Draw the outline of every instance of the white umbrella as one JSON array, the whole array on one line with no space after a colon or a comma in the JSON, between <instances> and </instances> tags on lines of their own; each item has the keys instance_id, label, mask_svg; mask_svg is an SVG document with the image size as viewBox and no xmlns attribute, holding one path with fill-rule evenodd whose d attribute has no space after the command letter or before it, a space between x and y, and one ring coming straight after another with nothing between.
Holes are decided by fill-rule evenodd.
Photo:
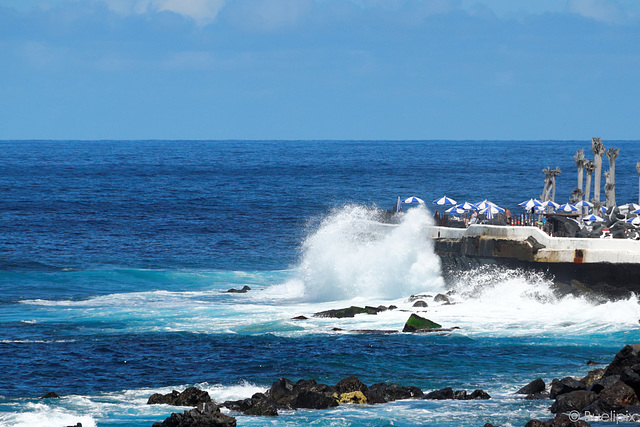
<instances>
[{"instance_id":1,"label":"white umbrella","mask_svg":"<svg viewBox=\"0 0 640 427\"><path fill-rule=\"evenodd\" d=\"M498 206L496 204L485 199L485 200L479 203L475 204L476 208L480 210L486 209L491 206L496 207Z\"/></svg>"},{"instance_id":2,"label":"white umbrella","mask_svg":"<svg viewBox=\"0 0 640 427\"><path fill-rule=\"evenodd\" d=\"M460 208L457 206L453 206L445 211L445 212L449 213L464 214L466 211L464 209Z\"/></svg>"},{"instance_id":3,"label":"white umbrella","mask_svg":"<svg viewBox=\"0 0 640 427\"><path fill-rule=\"evenodd\" d=\"M437 205L446 206L451 206L456 205L456 201L452 199L445 196L441 198L434 201L433 200L433 204Z\"/></svg>"},{"instance_id":4,"label":"white umbrella","mask_svg":"<svg viewBox=\"0 0 640 427\"><path fill-rule=\"evenodd\" d=\"M593 214L592 214L584 217L582 217L583 222L584 221L596 221L601 222L605 220L603 218Z\"/></svg>"},{"instance_id":5,"label":"white umbrella","mask_svg":"<svg viewBox=\"0 0 640 427\"><path fill-rule=\"evenodd\" d=\"M458 206L458 207L467 211L470 210L475 210L478 208L475 205L465 201L464 203Z\"/></svg>"},{"instance_id":6,"label":"white umbrella","mask_svg":"<svg viewBox=\"0 0 640 427\"><path fill-rule=\"evenodd\" d=\"M563 212L569 213L574 212L576 212L578 209L572 205L568 203L564 203L566 204L560 206L557 210Z\"/></svg>"},{"instance_id":7,"label":"white umbrella","mask_svg":"<svg viewBox=\"0 0 640 427\"><path fill-rule=\"evenodd\" d=\"M545 208L551 207L555 209L556 209L561 206L560 205L551 200L547 200L549 201L542 202L542 206Z\"/></svg>"},{"instance_id":8,"label":"white umbrella","mask_svg":"<svg viewBox=\"0 0 640 427\"><path fill-rule=\"evenodd\" d=\"M636 209L638 210L634 210L633 212L630 213L636 214L640 214L640 209Z\"/></svg>"},{"instance_id":9,"label":"white umbrella","mask_svg":"<svg viewBox=\"0 0 640 427\"><path fill-rule=\"evenodd\" d=\"M534 207L538 207L543 206L541 202L535 199L531 199L529 200L521 203L518 205L524 208L524 209L529 210Z\"/></svg>"},{"instance_id":10,"label":"white umbrella","mask_svg":"<svg viewBox=\"0 0 640 427\"><path fill-rule=\"evenodd\" d=\"M489 218L493 218L494 215L500 213L504 213L505 211L506 210L497 206L488 206L487 208L480 210L481 215L482 214L486 214L488 219Z\"/></svg>"},{"instance_id":11,"label":"white umbrella","mask_svg":"<svg viewBox=\"0 0 640 427\"><path fill-rule=\"evenodd\" d=\"M633 225L640 225L640 217L635 217L627 220L626 222L631 223Z\"/></svg>"},{"instance_id":12,"label":"white umbrella","mask_svg":"<svg viewBox=\"0 0 640 427\"><path fill-rule=\"evenodd\" d=\"M424 200L414 196L408 198L403 201L404 203L409 204L416 203L423 204L425 203Z\"/></svg>"},{"instance_id":13,"label":"white umbrella","mask_svg":"<svg viewBox=\"0 0 640 427\"><path fill-rule=\"evenodd\" d=\"M629 203L618 207L621 209L625 209L624 208L628 209L628 211L636 211L640 210L640 205L633 203Z\"/></svg>"},{"instance_id":14,"label":"white umbrella","mask_svg":"<svg viewBox=\"0 0 640 427\"><path fill-rule=\"evenodd\" d=\"M577 208L581 208L586 207L592 208L593 206L593 204L587 201L581 200L583 201L576 202L573 206Z\"/></svg>"}]
</instances>

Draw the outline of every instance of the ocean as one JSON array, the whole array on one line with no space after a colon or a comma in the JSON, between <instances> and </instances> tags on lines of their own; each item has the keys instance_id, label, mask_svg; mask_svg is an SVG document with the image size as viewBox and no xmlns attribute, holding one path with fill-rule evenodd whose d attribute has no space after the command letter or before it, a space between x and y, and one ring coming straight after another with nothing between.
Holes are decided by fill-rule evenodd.
<instances>
[{"instance_id":1,"label":"ocean","mask_svg":"<svg viewBox=\"0 0 640 427\"><path fill-rule=\"evenodd\" d=\"M578 180L573 155L581 147L590 158L590 141L0 141L0 426L149 426L185 408L145 404L150 395L198 385L217 402L246 398L269 387L277 378L312 379L331 385L353 374L369 385L382 381L417 386L426 392L448 386L469 391L481 388L493 397L485 401L407 400L377 405L344 405L328 410L281 411L278 417L268 418L232 413L240 426L414 426L481 426L488 422L503 426L523 426L530 418L550 419L549 401L529 401L513 393L531 380L581 376L594 368L585 362L608 363L625 344L638 342L640 311L637 298L595 302L572 296L557 298L550 289L550 278L529 272L486 267L461 274L451 283L443 282L438 258L424 232L435 210L431 201L446 195L460 202L489 200L518 213L518 203L540 195L544 184L543 167L561 167L555 201L566 202ZM344 332L357 329L401 329L413 309L407 298L414 293L440 294L453 289L453 305L432 303L420 314L447 327L460 327L447 335L415 334L367 335ZM635 166L640 157L640 141L603 141L606 147L621 148L616 164L617 203L638 202L638 175ZM392 209L398 197L417 196L427 201L427 209L411 208L397 227L378 223L373 208ZM396 310L344 319L310 317L316 312L337 307L396 304ZM223 291L248 285L250 292L232 295ZM53 390L61 399L39 399ZM309 320L291 319L304 314Z\"/></svg>"}]
</instances>

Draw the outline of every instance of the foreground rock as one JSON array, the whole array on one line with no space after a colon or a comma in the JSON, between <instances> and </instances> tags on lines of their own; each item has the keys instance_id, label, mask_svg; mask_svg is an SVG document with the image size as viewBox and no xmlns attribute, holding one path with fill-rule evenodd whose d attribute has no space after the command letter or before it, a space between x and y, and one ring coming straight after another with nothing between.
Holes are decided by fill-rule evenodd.
<instances>
[{"instance_id":1,"label":"foreground rock","mask_svg":"<svg viewBox=\"0 0 640 427\"><path fill-rule=\"evenodd\" d=\"M551 412L558 414L576 411L581 414L600 415L614 413L626 413L633 414L640 413L640 350L640 344L627 345L619 351L610 365L603 369L599 368L591 371L582 379L568 377L560 379L554 379L551 384L549 397L555 400L550 408ZM517 393L528 394L528 398L544 391L544 382L539 378L521 389ZM545 424L537 420L530 421L538 423L530 426L553 426L560 425L557 416L553 424Z\"/></svg>"},{"instance_id":2,"label":"foreground rock","mask_svg":"<svg viewBox=\"0 0 640 427\"><path fill-rule=\"evenodd\" d=\"M467 391L463 390L454 391L451 387L447 387L442 389L430 392L424 396L424 399L441 400L447 400L451 399L458 400L486 400L491 398L489 394L482 390L478 389L474 390L472 393L468 394Z\"/></svg>"},{"instance_id":3,"label":"foreground rock","mask_svg":"<svg viewBox=\"0 0 640 427\"><path fill-rule=\"evenodd\" d=\"M342 380L335 385L321 384L314 380L300 380L295 383L285 377L274 381L271 388L264 393L257 393L249 399L223 402L222 406L250 415L276 416L278 409L326 409L335 407L342 403L361 404L369 404L384 403L402 399L423 398L423 392L417 387L392 384L378 383L369 387L353 375Z\"/></svg>"},{"instance_id":4,"label":"foreground rock","mask_svg":"<svg viewBox=\"0 0 640 427\"><path fill-rule=\"evenodd\" d=\"M581 420L573 421L568 415L564 414L557 414L555 418L548 420L545 422L536 419L528 421L525 425L525 427L590 427L591 425L585 421Z\"/></svg>"},{"instance_id":5,"label":"foreground rock","mask_svg":"<svg viewBox=\"0 0 640 427\"><path fill-rule=\"evenodd\" d=\"M202 403L211 403L212 401L208 393L195 387L189 387L181 393L175 390L168 394L163 395L157 392L149 397L147 404L167 404L177 406L192 406L194 407Z\"/></svg>"},{"instance_id":6,"label":"foreground rock","mask_svg":"<svg viewBox=\"0 0 640 427\"><path fill-rule=\"evenodd\" d=\"M439 329L443 327L439 324L415 314L411 314L411 315L405 324L402 332L417 332L427 330L432 331L430 330Z\"/></svg>"},{"instance_id":7,"label":"foreground rock","mask_svg":"<svg viewBox=\"0 0 640 427\"><path fill-rule=\"evenodd\" d=\"M357 314L370 314L374 315L387 310L392 310L396 308L395 306L390 306L388 307L380 305L382 306L375 307L367 306L363 307L353 306L345 308L339 309L333 309L315 313L313 316L315 317L330 318L344 318L353 317Z\"/></svg>"},{"instance_id":8,"label":"foreground rock","mask_svg":"<svg viewBox=\"0 0 640 427\"><path fill-rule=\"evenodd\" d=\"M197 408L187 411L182 414L174 413L162 422L153 423L153 427L236 427L236 419L221 413L219 407L212 403L200 403Z\"/></svg>"},{"instance_id":9,"label":"foreground rock","mask_svg":"<svg viewBox=\"0 0 640 427\"><path fill-rule=\"evenodd\" d=\"M60 396L54 392L50 392L39 398L41 399L58 398L60 398Z\"/></svg>"}]
</instances>

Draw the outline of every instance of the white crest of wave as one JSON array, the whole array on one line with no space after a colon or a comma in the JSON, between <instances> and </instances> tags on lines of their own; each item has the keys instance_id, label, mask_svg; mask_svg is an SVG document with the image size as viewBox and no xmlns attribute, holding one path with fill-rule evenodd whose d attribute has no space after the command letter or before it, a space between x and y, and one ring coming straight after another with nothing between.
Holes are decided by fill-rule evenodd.
<instances>
[{"instance_id":1,"label":"white crest of wave","mask_svg":"<svg viewBox=\"0 0 640 427\"><path fill-rule=\"evenodd\" d=\"M566 334L586 334L616 330L637 329L640 312L637 297L613 301L569 295L557 296L554 291L552 282L539 273L502 269L495 266L487 266L470 271L464 272L458 277L454 286L455 293L453 299L457 304L440 308L437 319L456 323L466 330L482 334L511 335Z\"/></svg>"},{"instance_id":2,"label":"white crest of wave","mask_svg":"<svg viewBox=\"0 0 640 427\"><path fill-rule=\"evenodd\" d=\"M40 403L27 403L24 407L20 408L20 413L6 413L0 414L0 426L26 427L43 426L55 426L76 425L79 421L83 426L94 427L97 425L94 419L89 415L84 415L62 408L56 408Z\"/></svg>"},{"instance_id":3,"label":"white crest of wave","mask_svg":"<svg viewBox=\"0 0 640 427\"><path fill-rule=\"evenodd\" d=\"M361 206L346 206L331 213L322 222L317 230L305 239L299 271L304 287L305 298L309 301L330 301L350 299L359 297L393 299L424 291L437 291L443 289L443 280L440 273L440 263L426 229L433 223L427 210L423 208L411 208L397 225L383 224L378 219L379 211Z\"/></svg>"}]
</instances>

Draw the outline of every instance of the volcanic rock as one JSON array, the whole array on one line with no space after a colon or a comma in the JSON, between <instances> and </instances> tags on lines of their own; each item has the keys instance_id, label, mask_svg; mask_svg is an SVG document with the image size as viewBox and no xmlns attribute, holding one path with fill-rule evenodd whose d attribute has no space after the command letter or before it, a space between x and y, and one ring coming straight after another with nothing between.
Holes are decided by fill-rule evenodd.
<instances>
[{"instance_id":1,"label":"volcanic rock","mask_svg":"<svg viewBox=\"0 0 640 427\"><path fill-rule=\"evenodd\" d=\"M405 324L402 332L415 332L421 329L428 329L441 328L441 325L430 320L422 317L415 314L411 314L411 315Z\"/></svg>"},{"instance_id":2,"label":"volcanic rock","mask_svg":"<svg viewBox=\"0 0 640 427\"><path fill-rule=\"evenodd\" d=\"M556 400L552 405L550 409L552 413L564 413L572 411L581 411L596 400L598 396L594 391L579 390L559 395Z\"/></svg>"},{"instance_id":3,"label":"volcanic rock","mask_svg":"<svg viewBox=\"0 0 640 427\"><path fill-rule=\"evenodd\" d=\"M210 403L200 403L197 408L187 411L182 414L174 413L162 422L155 422L152 427L236 427L236 419L221 413L217 405Z\"/></svg>"},{"instance_id":4,"label":"volcanic rock","mask_svg":"<svg viewBox=\"0 0 640 427\"><path fill-rule=\"evenodd\" d=\"M157 392L149 397L147 404L167 404L177 406L192 406L194 407L201 403L211 403L212 401L208 393L195 387L189 387L181 393L175 390L168 394L163 395Z\"/></svg>"},{"instance_id":5,"label":"volcanic rock","mask_svg":"<svg viewBox=\"0 0 640 427\"><path fill-rule=\"evenodd\" d=\"M530 421L525 424L525 427L590 427L591 425L585 421L581 420L573 421L568 415L564 414L557 414L554 419L550 419L545 422L535 419Z\"/></svg>"},{"instance_id":6,"label":"volcanic rock","mask_svg":"<svg viewBox=\"0 0 640 427\"><path fill-rule=\"evenodd\" d=\"M423 398L424 396L423 392L418 387L410 386L401 386L394 384L376 383L369 387L367 395L369 403L384 403L398 400L416 398Z\"/></svg>"},{"instance_id":7,"label":"volcanic rock","mask_svg":"<svg viewBox=\"0 0 640 427\"><path fill-rule=\"evenodd\" d=\"M249 286L245 285L242 289L238 289L232 288L226 291L226 293L245 293L251 289Z\"/></svg>"},{"instance_id":8,"label":"volcanic rock","mask_svg":"<svg viewBox=\"0 0 640 427\"><path fill-rule=\"evenodd\" d=\"M639 402L635 392L631 387L621 381L618 381L610 387L605 389L598 394L597 400L585 408L581 409L584 411L588 411L592 414L600 414L612 412L616 412L632 405L638 404Z\"/></svg>"},{"instance_id":9,"label":"volcanic rock","mask_svg":"<svg viewBox=\"0 0 640 427\"><path fill-rule=\"evenodd\" d=\"M41 399L56 398L60 398L60 396L54 392L50 392L41 397Z\"/></svg>"},{"instance_id":10,"label":"volcanic rock","mask_svg":"<svg viewBox=\"0 0 640 427\"><path fill-rule=\"evenodd\" d=\"M527 395L539 393L544 392L546 386L544 381L540 377L520 389L515 394L523 394Z\"/></svg>"},{"instance_id":11,"label":"volcanic rock","mask_svg":"<svg viewBox=\"0 0 640 427\"><path fill-rule=\"evenodd\" d=\"M566 377L562 379L554 379L551 384L550 391L550 398L553 399L560 395L575 391L582 390L587 390L585 384L573 378L569 377Z\"/></svg>"}]
</instances>

